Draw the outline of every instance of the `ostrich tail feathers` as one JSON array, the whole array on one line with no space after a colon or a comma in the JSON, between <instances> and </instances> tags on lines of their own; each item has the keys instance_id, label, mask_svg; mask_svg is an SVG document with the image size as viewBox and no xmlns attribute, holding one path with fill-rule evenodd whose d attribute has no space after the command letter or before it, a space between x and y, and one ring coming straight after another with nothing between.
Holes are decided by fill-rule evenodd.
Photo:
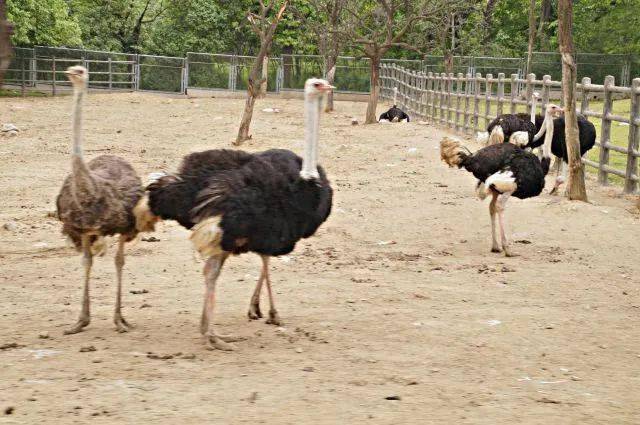
<instances>
[{"instance_id":1,"label":"ostrich tail feathers","mask_svg":"<svg viewBox=\"0 0 640 425\"><path fill-rule=\"evenodd\" d=\"M465 147L461 146L460 142L453 140L445 136L440 143L440 148L441 160L451 167L461 167L463 160L468 156L464 151Z\"/></svg>"},{"instance_id":2,"label":"ostrich tail feathers","mask_svg":"<svg viewBox=\"0 0 640 425\"><path fill-rule=\"evenodd\" d=\"M509 143L511 143L519 147L524 148L529 142L529 133L525 131L519 131L512 133L512 134L509 139Z\"/></svg>"},{"instance_id":3,"label":"ostrich tail feathers","mask_svg":"<svg viewBox=\"0 0 640 425\"><path fill-rule=\"evenodd\" d=\"M486 192L488 193L492 190L502 193L514 192L517 188L516 182L512 172L508 170L495 173L488 177L485 182Z\"/></svg>"},{"instance_id":4,"label":"ostrich tail feathers","mask_svg":"<svg viewBox=\"0 0 640 425\"><path fill-rule=\"evenodd\" d=\"M150 209L148 201L149 201L147 193L138 201L138 202L134 208L133 213L135 217L136 223L136 228L138 232L151 232L155 230L155 224L161 219L152 213Z\"/></svg>"},{"instance_id":5,"label":"ostrich tail feathers","mask_svg":"<svg viewBox=\"0 0 640 425\"><path fill-rule=\"evenodd\" d=\"M477 132L476 137L476 142L482 144L482 145L486 145L489 141L489 133L485 131L481 131L483 132Z\"/></svg>"},{"instance_id":6,"label":"ostrich tail feathers","mask_svg":"<svg viewBox=\"0 0 640 425\"><path fill-rule=\"evenodd\" d=\"M490 145L502 143L504 142L504 132L501 126L500 125L496 125L491 132L489 136L489 139L488 144Z\"/></svg>"},{"instance_id":7,"label":"ostrich tail feathers","mask_svg":"<svg viewBox=\"0 0 640 425\"><path fill-rule=\"evenodd\" d=\"M223 231L219 226L221 218L218 216L214 217L210 217L200 222L193 227L190 239L196 249L204 259L221 254L224 252L221 246Z\"/></svg>"}]
</instances>

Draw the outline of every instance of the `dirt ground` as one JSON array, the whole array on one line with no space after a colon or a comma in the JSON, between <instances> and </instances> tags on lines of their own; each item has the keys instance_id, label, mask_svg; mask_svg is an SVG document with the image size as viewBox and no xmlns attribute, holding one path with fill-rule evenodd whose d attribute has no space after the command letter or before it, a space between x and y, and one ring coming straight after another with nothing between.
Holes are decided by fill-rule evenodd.
<instances>
[{"instance_id":1,"label":"dirt ground","mask_svg":"<svg viewBox=\"0 0 640 425\"><path fill-rule=\"evenodd\" d=\"M202 262L196 258L184 230L174 223L163 223L154 235L159 242L138 241L127 248L123 315L137 327L127 334L117 334L111 321L115 294L114 249L94 263L91 325L81 334L62 336L78 316L82 277L81 260L60 234L60 224L50 216L58 189L69 168L71 98L0 99L0 122L12 122L22 130L17 138L0 138L0 225L0 275L0 423L122 423L415 424L640 424L640 271L639 218L630 199L619 196L619 188L599 188L589 181L591 204L574 203L544 194L531 200L509 200L507 218L517 258L491 254L488 203L474 198L474 178L464 171L447 168L439 159L437 144L445 132L419 123L351 127L350 116L363 117L365 104L338 102L336 114L322 117L321 158L335 189L334 213L313 238L302 241L292 255L272 261L277 306L286 326L281 328L247 320L246 311L261 262L254 254L229 260L221 277L216 321L221 332L246 336L233 353L206 350L197 328L202 300ZM128 158L143 177L156 170L173 170L187 152L231 146L243 100L169 98L150 94L90 94L85 110L86 157L108 152ZM260 100L253 119L253 140L244 147L252 151L276 147L302 152L302 103L298 100ZM264 107L280 107L280 114L261 112Z\"/></svg>"}]
</instances>

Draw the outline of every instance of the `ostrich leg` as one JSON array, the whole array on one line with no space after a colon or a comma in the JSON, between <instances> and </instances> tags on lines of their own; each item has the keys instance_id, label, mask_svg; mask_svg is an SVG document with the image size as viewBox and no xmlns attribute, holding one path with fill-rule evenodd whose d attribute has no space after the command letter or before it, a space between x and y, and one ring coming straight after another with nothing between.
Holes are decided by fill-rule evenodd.
<instances>
[{"instance_id":1,"label":"ostrich leg","mask_svg":"<svg viewBox=\"0 0 640 425\"><path fill-rule=\"evenodd\" d=\"M122 278L122 270L125 262L124 253L125 236L120 235L119 239L117 252L115 256L115 263L117 275L117 292L114 315L114 323L116 326L117 331L121 333L128 332L133 326L126 321L122 316L121 311Z\"/></svg>"},{"instance_id":2,"label":"ostrich leg","mask_svg":"<svg viewBox=\"0 0 640 425\"><path fill-rule=\"evenodd\" d=\"M506 204L511 194L509 191L508 193L504 193L499 196L497 204L497 212L501 235L502 248L506 257L512 257L516 255L510 250L508 241L506 235L506 225L504 217L504 212Z\"/></svg>"},{"instance_id":3,"label":"ostrich leg","mask_svg":"<svg viewBox=\"0 0 640 425\"><path fill-rule=\"evenodd\" d=\"M489 209L491 221L492 233L492 245L491 252L501 252L500 246L499 246L496 233L496 216L497 212L496 207L496 203L499 195L496 191L492 191L492 199L489 205Z\"/></svg>"},{"instance_id":4,"label":"ostrich leg","mask_svg":"<svg viewBox=\"0 0 640 425\"><path fill-rule=\"evenodd\" d=\"M259 278L251 298L248 314L249 320L256 320L263 317L260 308L260 297L261 289L265 279L264 267L263 267Z\"/></svg>"},{"instance_id":5,"label":"ostrich leg","mask_svg":"<svg viewBox=\"0 0 640 425\"><path fill-rule=\"evenodd\" d=\"M267 287L270 306L269 317L266 322L268 324L272 324L277 326L281 326L284 324L281 320L275 307L274 301L269 274L268 264L270 256L263 255L261 256L263 264L262 273L264 274Z\"/></svg>"},{"instance_id":6,"label":"ostrich leg","mask_svg":"<svg viewBox=\"0 0 640 425\"><path fill-rule=\"evenodd\" d=\"M215 291L216 283L228 254L224 254L216 256L210 257L206 262L204 270L206 290L205 292L204 303L201 321L201 332L207 339L207 345L212 349L217 349L225 351L231 351L235 349L233 345L228 343L242 340L243 338L221 335L214 332L212 321L212 317L215 304Z\"/></svg>"},{"instance_id":7,"label":"ostrich leg","mask_svg":"<svg viewBox=\"0 0 640 425\"><path fill-rule=\"evenodd\" d=\"M556 171L556 177L553 189L548 193L553 194L558 194L559 186L566 181L566 169L565 164L562 158L556 157L555 165Z\"/></svg>"},{"instance_id":8,"label":"ostrich leg","mask_svg":"<svg viewBox=\"0 0 640 425\"><path fill-rule=\"evenodd\" d=\"M91 246L90 235L84 234L81 237L82 248L83 252L83 260L82 260L85 272L85 277L83 294L82 299L82 306L80 316L75 325L64 331L64 335L74 334L82 331L90 322L90 311L89 288L90 275L93 259L93 255L91 251Z\"/></svg>"}]
</instances>

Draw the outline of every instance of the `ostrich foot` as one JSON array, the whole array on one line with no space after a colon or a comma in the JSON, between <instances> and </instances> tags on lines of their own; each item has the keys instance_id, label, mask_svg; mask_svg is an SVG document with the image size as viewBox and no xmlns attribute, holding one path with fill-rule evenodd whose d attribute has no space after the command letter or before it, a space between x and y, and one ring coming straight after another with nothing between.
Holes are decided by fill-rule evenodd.
<instances>
[{"instance_id":1,"label":"ostrich foot","mask_svg":"<svg viewBox=\"0 0 640 425\"><path fill-rule=\"evenodd\" d=\"M210 332L206 335L207 339L207 347L212 350L215 349L225 351L234 351L237 347L231 343L245 340L247 338L243 337L227 335L221 335Z\"/></svg>"},{"instance_id":2,"label":"ostrich foot","mask_svg":"<svg viewBox=\"0 0 640 425\"><path fill-rule=\"evenodd\" d=\"M549 193L551 195L558 195L558 192L559 186L554 186Z\"/></svg>"},{"instance_id":3,"label":"ostrich foot","mask_svg":"<svg viewBox=\"0 0 640 425\"><path fill-rule=\"evenodd\" d=\"M491 251L493 253L499 253L503 251L497 246L492 246Z\"/></svg>"},{"instance_id":4,"label":"ostrich foot","mask_svg":"<svg viewBox=\"0 0 640 425\"><path fill-rule=\"evenodd\" d=\"M280 318L277 311L275 310L270 310L269 313L269 317L266 321L265 323L267 324L271 324L277 326L283 326L284 323Z\"/></svg>"},{"instance_id":5,"label":"ostrich foot","mask_svg":"<svg viewBox=\"0 0 640 425\"><path fill-rule=\"evenodd\" d=\"M505 247L504 252L505 257L516 257L519 255L509 250L511 249L506 248Z\"/></svg>"},{"instance_id":6,"label":"ostrich foot","mask_svg":"<svg viewBox=\"0 0 640 425\"><path fill-rule=\"evenodd\" d=\"M64 335L69 335L78 333L82 331L85 327L89 325L90 321L90 317L81 317L75 325L74 325L70 328L64 331Z\"/></svg>"},{"instance_id":7,"label":"ostrich foot","mask_svg":"<svg viewBox=\"0 0 640 425\"><path fill-rule=\"evenodd\" d=\"M122 316L121 314L117 313L114 317L114 324L116 325L116 329L119 333L123 333L127 332L133 328L134 326L126 321Z\"/></svg>"},{"instance_id":8,"label":"ostrich foot","mask_svg":"<svg viewBox=\"0 0 640 425\"><path fill-rule=\"evenodd\" d=\"M254 304L255 303L251 303L247 314L249 319L252 320L257 320L263 317L262 313L261 312L260 307L258 303Z\"/></svg>"}]
</instances>

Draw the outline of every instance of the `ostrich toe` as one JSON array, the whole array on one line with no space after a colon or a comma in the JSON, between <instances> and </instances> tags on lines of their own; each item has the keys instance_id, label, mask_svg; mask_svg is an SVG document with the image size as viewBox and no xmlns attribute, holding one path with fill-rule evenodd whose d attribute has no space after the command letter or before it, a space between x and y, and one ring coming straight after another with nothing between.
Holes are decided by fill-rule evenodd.
<instances>
[{"instance_id":1,"label":"ostrich toe","mask_svg":"<svg viewBox=\"0 0 640 425\"><path fill-rule=\"evenodd\" d=\"M81 317L75 325L74 325L70 328L64 331L64 335L69 335L78 333L82 331L85 327L89 325L90 321L91 320L87 317Z\"/></svg>"},{"instance_id":2,"label":"ostrich toe","mask_svg":"<svg viewBox=\"0 0 640 425\"><path fill-rule=\"evenodd\" d=\"M116 325L116 329L119 333L123 333L127 332L133 328L134 326L126 321L122 316L121 314L116 314L114 317L114 324Z\"/></svg>"},{"instance_id":3,"label":"ostrich toe","mask_svg":"<svg viewBox=\"0 0 640 425\"><path fill-rule=\"evenodd\" d=\"M247 315L250 320L256 320L262 318L263 316L260 309L259 303L255 303L254 305L253 301L250 305Z\"/></svg>"},{"instance_id":4,"label":"ostrich toe","mask_svg":"<svg viewBox=\"0 0 640 425\"><path fill-rule=\"evenodd\" d=\"M285 324L284 323L280 318L277 311L275 310L270 310L269 313L269 317L266 321L265 323L270 324L277 326L282 326Z\"/></svg>"}]
</instances>

